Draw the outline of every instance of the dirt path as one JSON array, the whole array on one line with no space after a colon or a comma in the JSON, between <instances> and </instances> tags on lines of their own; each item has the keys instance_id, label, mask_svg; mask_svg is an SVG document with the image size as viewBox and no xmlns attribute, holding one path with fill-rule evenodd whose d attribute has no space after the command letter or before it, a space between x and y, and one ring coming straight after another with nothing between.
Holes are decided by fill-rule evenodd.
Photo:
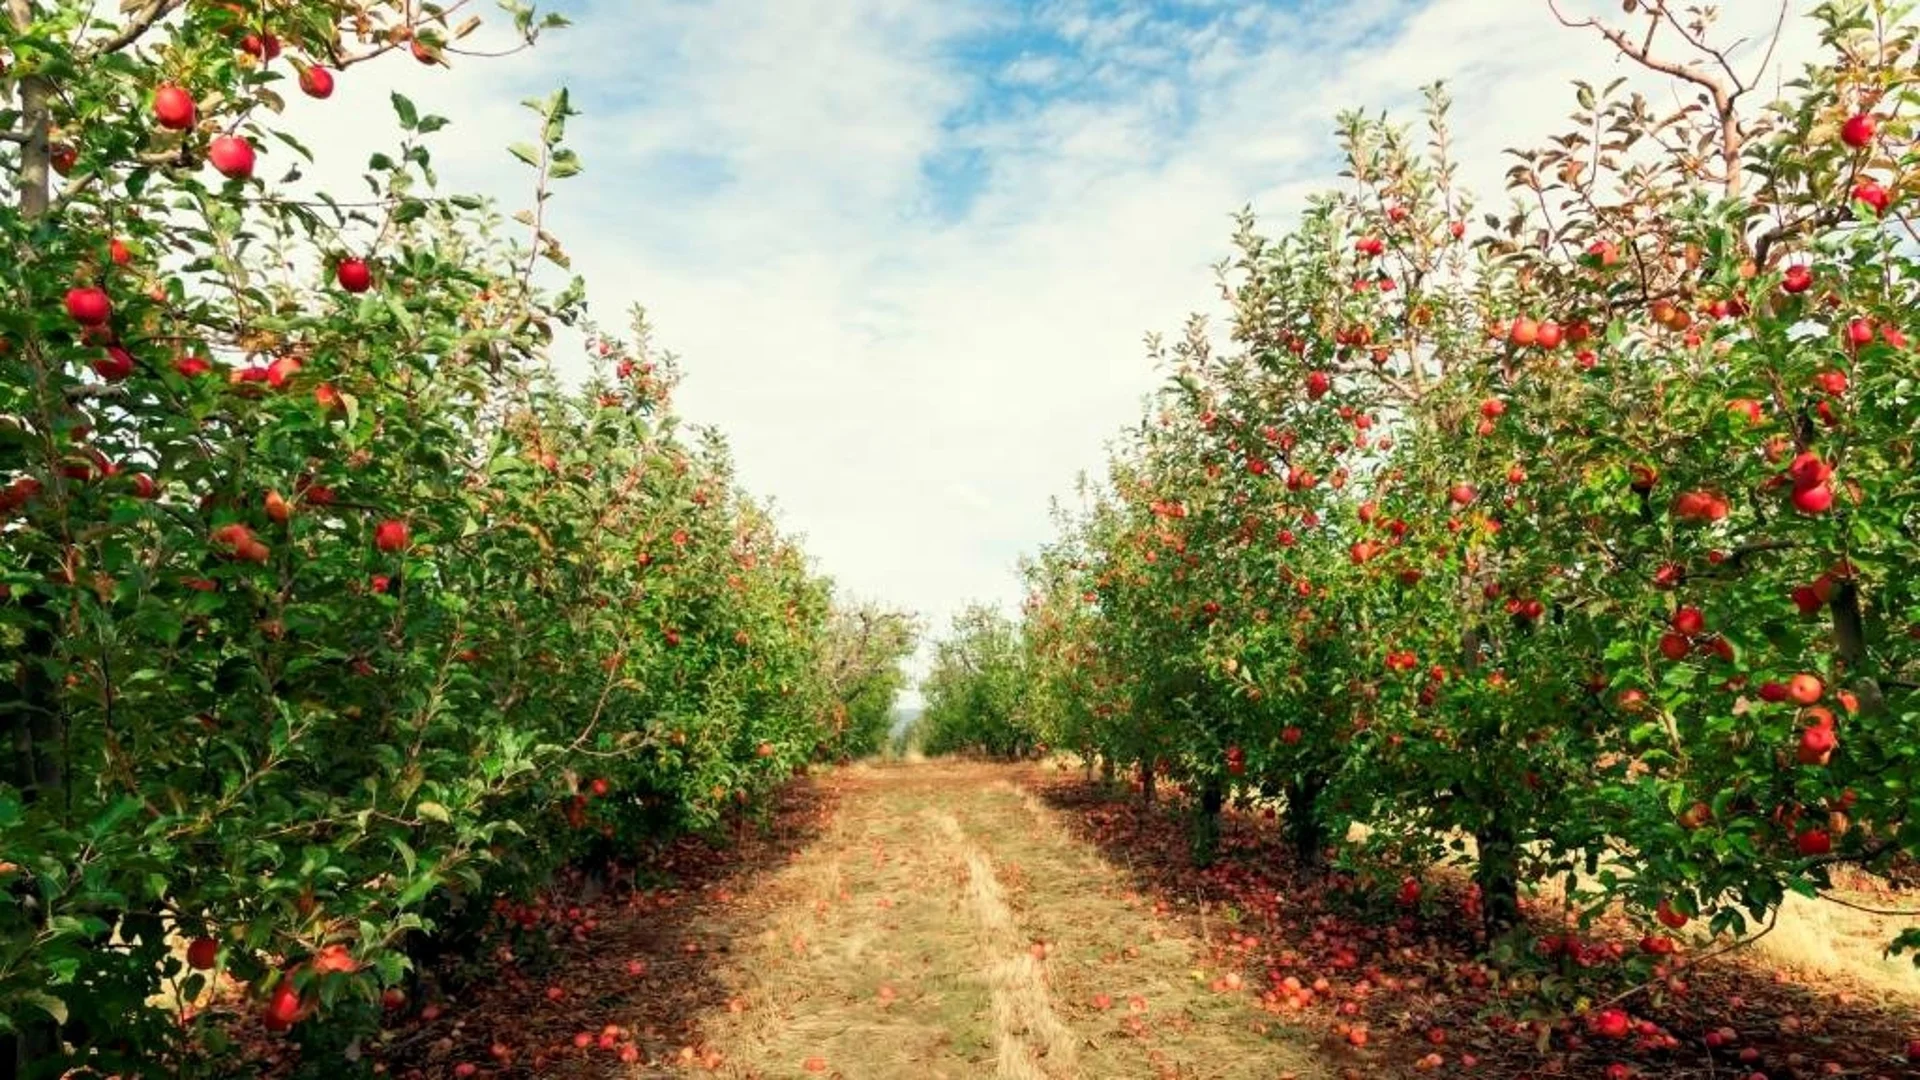
<instances>
[{"instance_id":1,"label":"dirt path","mask_svg":"<svg viewBox=\"0 0 1920 1080\"><path fill-rule=\"evenodd\" d=\"M1688 1080L1920 1077L1905 1053L1920 1017L1894 985L1849 958L1888 936L1800 918L1769 954L1720 956L1636 989L1625 969L1613 973L1637 1037L1592 1037L1591 1017L1534 1025L1534 985L1484 968L1443 880L1417 911L1365 907L1366 896L1329 876L1291 867L1280 832L1258 815L1227 815L1221 864L1198 872L1187 858L1187 821L1167 808L1147 809L1050 769L937 762L825 770L785 790L760 827L741 821L723 844L683 836L648 857L636 888L594 889L580 876L559 880L533 922L425 985L371 1051L394 1080L662 1080L695 1076L867 1080L1344 1080L1465 1074L1510 1080L1598 1075ZM1642 931L1613 916L1575 938L1583 950L1633 949ZM271 1040L257 1076L291 1075ZM1538 927L1553 928L1558 909L1534 903ZM1910 897L1861 894L1880 903L1912 906Z\"/></svg>"},{"instance_id":2,"label":"dirt path","mask_svg":"<svg viewBox=\"0 0 1920 1080\"><path fill-rule=\"evenodd\" d=\"M695 916L688 929L715 963L727 1000L694 1018L705 1066L724 1076L1032 1080L1143 1078L1318 1078L1333 1075L1295 1031L1265 1025L1248 995L1211 988L1197 941L1130 891L1123 875L1062 829L1048 810L1007 781L1004 769L941 763L843 770L825 782L838 787L838 809L826 831L756 890L754 900Z\"/></svg>"}]
</instances>

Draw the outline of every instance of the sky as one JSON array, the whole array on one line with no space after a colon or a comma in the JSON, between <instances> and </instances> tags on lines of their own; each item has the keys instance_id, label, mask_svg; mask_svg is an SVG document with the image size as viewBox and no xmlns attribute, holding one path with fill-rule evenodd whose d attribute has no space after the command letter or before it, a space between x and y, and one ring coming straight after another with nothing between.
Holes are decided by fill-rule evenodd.
<instances>
[{"instance_id":1,"label":"sky","mask_svg":"<svg viewBox=\"0 0 1920 1080\"><path fill-rule=\"evenodd\" d=\"M1594 33L1559 27L1543 0L570 0L542 5L574 20L528 52L428 69L401 55L343 72L331 101L291 100L287 125L318 153L320 178L349 180L393 135L389 90L455 120L432 144L444 187L496 195L508 209L528 205L526 173L503 149L535 130L520 101L566 85L582 114L568 129L586 171L560 185L549 223L587 279L596 316L613 324L632 303L647 305L659 344L683 357L682 413L726 432L748 489L775 500L781 517L848 594L920 613L937 629L972 599L1014 608L1021 593L1014 563L1050 538L1049 499L1070 494L1077 473L1101 469L1106 441L1135 418L1158 378L1142 347L1148 331L1176 336L1190 312L1220 315L1212 265L1228 253L1232 212L1250 204L1270 230L1283 229L1307 193L1338 185L1334 115L1357 106L1415 121L1423 84L1447 79L1463 179L1485 207L1505 207L1503 147L1531 145L1558 131L1574 105L1570 80L1630 75L1656 104L1681 100L1673 83L1621 63ZM1769 0L1729 0L1722 39L1754 38L1736 57L1755 69L1779 8ZM1773 68L1790 78L1814 52L1808 0L1797 0ZM1563 12L1622 20L1620 0L1561 0ZM505 20L499 16L463 45L497 48Z\"/></svg>"}]
</instances>

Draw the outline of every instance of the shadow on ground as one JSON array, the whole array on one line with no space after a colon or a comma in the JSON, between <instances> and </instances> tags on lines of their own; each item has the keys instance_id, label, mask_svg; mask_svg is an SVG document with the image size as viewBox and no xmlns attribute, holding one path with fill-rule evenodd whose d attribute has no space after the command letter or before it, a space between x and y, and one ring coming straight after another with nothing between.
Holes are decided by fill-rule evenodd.
<instances>
[{"instance_id":1,"label":"shadow on ground","mask_svg":"<svg viewBox=\"0 0 1920 1080\"><path fill-rule=\"evenodd\" d=\"M634 873L634 882L592 889L577 878L552 895L559 932L517 933L507 953L468 958L464 970L450 973L437 1015L416 1012L375 1054L387 1074L411 1080L458 1076L461 1064L473 1065L475 1077L576 1079L681 1075L717 1064L714 1052L703 1040L697 1019L728 1007L727 969L736 943L712 932L717 916L782 870L829 826L835 805L832 787L809 778L782 790L766 825L738 821L719 843L690 837L676 840Z\"/></svg>"},{"instance_id":2,"label":"shadow on ground","mask_svg":"<svg viewBox=\"0 0 1920 1080\"><path fill-rule=\"evenodd\" d=\"M1920 1036L1920 1015L1910 1002L1875 993L1872 984L1798 976L1740 952L1675 969L1664 986L1620 999L1635 1027L1625 1038L1607 1038L1578 1019L1547 1026L1524 1019L1529 988L1574 974L1572 959L1530 963L1530 973L1508 980L1481 964L1457 891L1429 886L1416 912L1396 912L1390 889L1340 888L1340 878L1299 869L1275 822L1230 810L1222 824L1221 859L1209 870L1195 869L1188 856L1189 819L1183 806L1167 801L1146 808L1136 792L1049 769L1025 767L1019 779L1163 909L1188 915L1221 961L1240 964L1249 990L1286 1023L1323 1029L1325 1041L1347 1043L1363 1076L1466 1075L1489 1078L1630 1076L1644 1080L1811 1080L1816 1077L1920 1078L1920 1069L1905 1062L1907 1040ZM1635 987L1616 957L1640 949L1640 933L1619 917L1591 927L1579 940L1607 998ZM1535 905L1527 914L1536 934L1553 935L1554 910Z\"/></svg>"}]
</instances>

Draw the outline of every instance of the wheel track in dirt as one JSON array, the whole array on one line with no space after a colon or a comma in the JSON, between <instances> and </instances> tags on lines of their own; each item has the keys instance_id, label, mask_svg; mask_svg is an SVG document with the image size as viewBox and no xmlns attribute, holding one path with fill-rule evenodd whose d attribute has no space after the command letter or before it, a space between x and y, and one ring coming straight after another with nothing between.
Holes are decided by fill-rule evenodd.
<instances>
[{"instance_id":1,"label":"wheel track in dirt","mask_svg":"<svg viewBox=\"0 0 1920 1080\"><path fill-rule=\"evenodd\" d=\"M746 1080L837 1075L851 1080L1132 1080L1318 1080L1335 1074L1300 1032L1269 1024L1245 995L1210 992L1196 973L1204 948L1178 920L1155 915L1151 903L1133 895L1126 875L1068 832L1000 767L933 763L899 767L858 767L831 774L838 807L833 825L739 906L714 911L694 929L705 942L726 942L728 1006L696 1019L707 1044L722 1056L717 1073Z\"/></svg>"}]
</instances>

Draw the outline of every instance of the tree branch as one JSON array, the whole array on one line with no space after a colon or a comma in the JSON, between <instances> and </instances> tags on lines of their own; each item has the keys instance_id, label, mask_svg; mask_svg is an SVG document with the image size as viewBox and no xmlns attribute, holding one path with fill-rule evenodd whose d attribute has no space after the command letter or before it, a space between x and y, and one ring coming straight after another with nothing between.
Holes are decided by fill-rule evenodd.
<instances>
[{"instance_id":1,"label":"tree branch","mask_svg":"<svg viewBox=\"0 0 1920 1080\"><path fill-rule=\"evenodd\" d=\"M138 40L160 19L183 6L187 0L146 0L121 30L90 48L81 58L82 63L87 59L116 52Z\"/></svg>"},{"instance_id":2,"label":"tree branch","mask_svg":"<svg viewBox=\"0 0 1920 1080\"><path fill-rule=\"evenodd\" d=\"M1662 59L1653 55L1654 31L1663 15L1672 20L1663 2L1654 9L1648 32L1637 46L1620 30L1601 24L1597 19L1571 20L1559 9L1558 0L1547 0L1548 7L1558 22L1569 28L1592 28L1625 56L1647 69L1700 87L1708 93L1721 126L1721 155L1726 172L1724 183L1726 194L1731 198L1739 193L1741 175L1739 158L1742 144L1735 115L1735 100L1744 89L1736 79L1733 89L1717 78L1680 61ZM1682 28L1682 36L1698 47L1718 56L1714 51Z\"/></svg>"}]
</instances>

